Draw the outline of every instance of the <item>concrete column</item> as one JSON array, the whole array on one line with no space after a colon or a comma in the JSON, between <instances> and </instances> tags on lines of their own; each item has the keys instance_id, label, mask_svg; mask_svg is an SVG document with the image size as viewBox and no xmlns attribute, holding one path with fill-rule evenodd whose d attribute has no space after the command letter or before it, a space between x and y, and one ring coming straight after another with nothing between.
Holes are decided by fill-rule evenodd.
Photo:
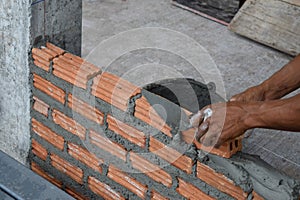
<instances>
[{"instance_id":1,"label":"concrete column","mask_svg":"<svg viewBox=\"0 0 300 200\"><path fill-rule=\"evenodd\" d=\"M0 149L22 163L26 164L30 142L30 98L31 94L29 84L29 65L31 58L30 53L31 47L44 44L47 40L77 55L81 55L82 0L26 0L14 1L11 0L0 3L0 99Z\"/></svg>"},{"instance_id":2,"label":"concrete column","mask_svg":"<svg viewBox=\"0 0 300 200\"><path fill-rule=\"evenodd\" d=\"M28 65L30 46L30 17L31 13L29 0L15 1L10 0L0 2L0 68L0 149L22 163L26 162L29 146L30 137L29 130L30 114L29 116L30 102L30 98L29 83L28 79L29 75L29 63Z\"/></svg>"}]
</instances>

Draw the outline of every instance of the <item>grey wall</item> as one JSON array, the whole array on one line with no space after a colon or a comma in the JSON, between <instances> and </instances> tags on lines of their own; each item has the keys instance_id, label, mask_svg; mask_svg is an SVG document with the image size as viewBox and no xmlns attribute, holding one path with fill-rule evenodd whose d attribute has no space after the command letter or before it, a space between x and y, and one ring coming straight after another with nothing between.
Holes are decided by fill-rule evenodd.
<instances>
[{"instance_id":1,"label":"grey wall","mask_svg":"<svg viewBox=\"0 0 300 200\"><path fill-rule=\"evenodd\" d=\"M29 122L30 124L30 97L31 93L29 85L29 64L31 59L30 52L32 46L43 45L45 41L49 41L77 55L81 55L81 34L82 0L27 0L19 1L5 0L0 3L0 99L0 149L25 165L27 160L28 152L30 145Z\"/></svg>"},{"instance_id":2,"label":"grey wall","mask_svg":"<svg viewBox=\"0 0 300 200\"><path fill-rule=\"evenodd\" d=\"M38 1L34 1L39 3L33 3L32 8L31 28L32 44L39 47L45 40L49 41L62 48L72 53L81 56L81 46L82 12L82 0L52 0Z\"/></svg>"},{"instance_id":3,"label":"grey wall","mask_svg":"<svg viewBox=\"0 0 300 200\"><path fill-rule=\"evenodd\" d=\"M30 0L22 1L3 0L0 4L0 87L0 150L4 151L19 161L25 163L29 147L29 123L30 119L29 114L29 100L30 96L28 80L29 73L28 58L28 53L30 50L30 36L29 32L30 24Z\"/></svg>"}]
</instances>

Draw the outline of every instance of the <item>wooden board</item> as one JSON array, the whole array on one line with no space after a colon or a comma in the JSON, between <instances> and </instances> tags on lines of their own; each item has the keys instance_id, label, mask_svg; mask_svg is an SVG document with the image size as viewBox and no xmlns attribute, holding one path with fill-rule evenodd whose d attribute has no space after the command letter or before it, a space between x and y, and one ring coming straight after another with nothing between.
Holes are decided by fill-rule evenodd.
<instances>
[{"instance_id":1,"label":"wooden board","mask_svg":"<svg viewBox=\"0 0 300 200\"><path fill-rule=\"evenodd\" d=\"M223 25L227 26L230 24L222 20L216 18L204 13L199 11L200 10L196 10L192 8L179 3L175 1L172 1L172 4L178 7L194 13L210 20L214 21Z\"/></svg>"},{"instance_id":2,"label":"wooden board","mask_svg":"<svg viewBox=\"0 0 300 200\"><path fill-rule=\"evenodd\" d=\"M238 11L240 7L240 0L172 0L173 5L175 5L182 8L195 13L212 20L219 22L219 23L223 21L225 23L221 23L225 25L230 22L235 15Z\"/></svg>"},{"instance_id":3,"label":"wooden board","mask_svg":"<svg viewBox=\"0 0 300 200\"><path fill-rule=\"evenodd\" d=\"M246 2L237 14L229 25L229 29L236 33L254 40L294 56L298 55L300 52L300 0L247 0Z\"/></svg>"}]
</instances>

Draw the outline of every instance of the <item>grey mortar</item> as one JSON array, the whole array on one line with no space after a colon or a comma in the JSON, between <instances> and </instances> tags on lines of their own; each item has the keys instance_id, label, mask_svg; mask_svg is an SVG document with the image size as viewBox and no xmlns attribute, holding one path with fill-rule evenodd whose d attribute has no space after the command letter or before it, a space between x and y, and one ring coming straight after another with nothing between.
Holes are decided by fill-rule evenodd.
<instances>
[{"instance_id":1,"label":"grey mortar","mask_svg":"<svg viewBox=\"0 0 300 200\"><path fill-rule=\"evenodd\" d=\"M175 144L182 144L180 149L177 145L171 146L183 154L190 155L194 159L196 154L197 160L206 164L212 168L233 180L236 185L241 187L245 192L250 193L254 190L260 195L266 199L298 199L300 194L300 183L292 178L285 175L272 167L262 160L257 156L250 155L242 153L238 153L229 159L223 158L212 154L208 154L200 150L196 153L194 148L190 145L180 141L180 132L179 130L173 139L172 139L164 135L156 136L160 141L168 145L171 145L175 138ZM151 105L160 104L164 108L167 113L166 123L170 126L176 129L176 124L180 126L180 117L182 117L182 112L179 112L179 106L155 94L143 90L142 94L144 95ZM222 101L215 92L214 86L210 91L210 97L217 99L217 102ZM247 199L252 199L252 195L251 193ZM199 93L204 91L199 90L194 92ZM161 114L160 110L156 110L158 114ZM184 92L180 94L185 96ZM185 124L186 119L183 120ZM194 179L192 177L189 181ZM200 99L199 101L205 101ZM175 81L175 83L179 81Z\"/></svg>"}]
</instances>

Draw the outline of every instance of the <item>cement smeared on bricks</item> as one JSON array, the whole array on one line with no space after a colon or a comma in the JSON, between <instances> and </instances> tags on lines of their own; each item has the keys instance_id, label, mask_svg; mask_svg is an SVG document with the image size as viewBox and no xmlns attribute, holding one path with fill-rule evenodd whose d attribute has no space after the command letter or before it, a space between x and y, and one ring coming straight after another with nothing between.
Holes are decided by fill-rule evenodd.
<instances>
[{"instance_id":1,"label":"cement smeared on bricks","mask_svg":"<svg viewBox=\"0 0 300 200\"><path fill-rule=\"evenodd\" d=\"M62 101L58 101L51 97L51 93L57 91L47 91L43 88L32 87L33 95L49 107L47 112L32 108L31 115L34 120L31 135L33 146L29 158L34 171L36 165L51 177L49 181L60 182L59 187L76 195L88 197L94 199L102 198L139 199L150 199L155 192L165 197L173 199L198 198L197 194L204 198L226 199L234 199L234 196L251 199L253 189L260 194L264 195L264 188L270 187L277 191L277 187L273 186L276 182L277 172L272 176L271 186L261 181L255 182L256 177L254 171L261 168L255 167L247 167L246 163L252 159L236 160L236 156L231 159L227 159L212 155L204 155L192 144L186 144L180 136L180 127L187 123L188 117L180 107L166 99L141 89L127 100L127 109L119 109L106 99L91 94L92 79L88 81L88 86L86 90L76 87L52 74L52 70L46 71L32 64L31 71L64 91L65 95ZM86 129L83 133L81 128L80 136L66 126L60 126L67 121L60 121L52 114L58 111ZM297 195L297 184L291 184L288 178L278 182L289 192L283 197L288 197L290 191L294 191L293 197ZM204 177L199 177L198 161L201 161L203 167L210 171L203 171L210 177L215 177L221 179L212 183ZM153 125L148 111L153 107L157 109L153 113L156 120L163 119L163 124ZM81 100L79 111L69 106L70 98ZM238 194L233 194L234 184L225 178L227 177L235 182L234 183L242 188ZM103 161L99 162L94 159L87 164L89 155L96 154ZM143 139L130 138L131 131L137 135L142 135ZM111 127L114 119L121 121L118 127ZM143 117L137 118L135 112L138 106ZM92 116L92 111L101 117L100 121L95 120ZM116 172L109 171L115 168L122 170L122 176ZM59 138L59 146L54 143L55 137ZM224 181L231 186L224 188ZM136 184L132 184L127 180L133 180ZM36 126L41 126L40 133ZM163 132L159 126L168 131ZM71 150L77 146L79 150ZM260 171L264 172L264 164ZM89 113L80 112L84 110ZM122 177L111 177L114 175ZM142 144L137 142L142 140ZM146 166L151 166L149 170Z\"/></svg>"}]
</instances>

